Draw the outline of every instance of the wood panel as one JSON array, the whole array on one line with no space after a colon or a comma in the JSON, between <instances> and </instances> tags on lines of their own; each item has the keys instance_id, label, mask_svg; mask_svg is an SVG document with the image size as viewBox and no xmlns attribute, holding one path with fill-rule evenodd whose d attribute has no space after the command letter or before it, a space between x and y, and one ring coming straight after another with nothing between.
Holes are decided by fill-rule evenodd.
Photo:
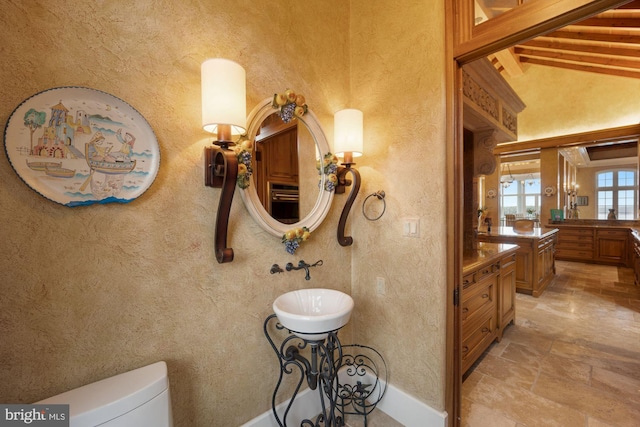
<instances>
[{"instance_id":1,"label":"wood panel","mask_svg":"<svg viewBox=\"0 0 640 427\"><path fill-rule=\"evenodd\" d=\"M503 258L500 262L500 269L498 291L498 340L501 340L505 329L510 323L515 321L516 305L516 269L515 256L513 254Z\"/></svg>"},{"instance_id":2,"label":"wood panel","mask_svg":"<svg viewBox=\"0 0 640 427\"><path fill-rule=\"evenodd\" d=\"M521 75L523 63L632 78L640 78L640 2L634 1L616 9L605 11L594 16L577 22L520 44L509 50L498 52L490 58L498 70L511 76Z\"/></svg>"},{"instance_id":3,"label":"wood panel","mask_svg":"<svg viewBox=\"0 0 640 427\"><path fill-rule=\"evenodd\" d=\"M596 253L598 261L623 265L627 264L628 230L602 230L600 229L596 231Z\"/></svg>"},{"instance_id":4,"label":"wood panel","mask_svg":"<svg viewBox=\"0 0 640 427\"><path fill-rule=\"evenodd\" d=\"M456 33L460 36L454 48L454 57L463 63L472 61L509 47L517 43L540 34L555 30L580 20L585 16L594 15L630 2L618 0L539 0L526 3L474 27L469 31L467 27L473 24L473 15L469 16L474 11L469 5L473 3L468 0L457 0L455 10L457 17L457 26Z\"/></svg>"}]
</instances>

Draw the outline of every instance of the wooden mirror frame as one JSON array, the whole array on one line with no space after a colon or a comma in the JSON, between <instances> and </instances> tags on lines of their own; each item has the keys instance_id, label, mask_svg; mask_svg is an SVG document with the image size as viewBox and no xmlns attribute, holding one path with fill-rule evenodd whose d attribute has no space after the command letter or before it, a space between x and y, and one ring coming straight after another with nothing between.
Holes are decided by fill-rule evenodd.
<instances>
[{"instance_id":1,"label":"wooden mirror frame","mask_svg":"<svg viewBox=\"0 0 640 427\"><path fill-rule=\"evenodd\" d=\"M284 224L271 217L260 201L253 181L246 189L239 191L249 213L259 226L274 236L281 238L287 231L295 228L306 227L311 233L321 224L327 215L332 203L334 191L325 191L325 183L328 178L322 171L319 175L319 194L315 204L311 211L305 218L294 224ZM247 136L254 145L257 133L263 121L269 116L279 111L272 105L274 97L269 97L260 102L250 113L247 120ZM296 117L300 122L306 125L314 140L318 151L322 157L331 151L324 132L315 114L310 109L301 117Z\"/></svg>"}]
</instances>

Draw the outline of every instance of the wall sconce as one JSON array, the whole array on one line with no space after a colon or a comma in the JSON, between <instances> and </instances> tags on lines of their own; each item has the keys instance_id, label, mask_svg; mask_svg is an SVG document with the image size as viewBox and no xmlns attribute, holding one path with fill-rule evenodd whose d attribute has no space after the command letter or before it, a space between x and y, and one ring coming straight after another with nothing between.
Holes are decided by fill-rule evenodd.
<instances>
[{"instance_id":1,"label":"wall sconce","mask_svg":"<svg viewBox=\"0 0 640 427\"><path fill-rule=\"evenodd\" d=\"M355 109L344 109L335 113L334 118L334 148L336 156L343 157L344 162L338 168L337 176L338 180L335 190L336 194L340 194L345 192L347 186L352 185L351 191L343 209L338 226L337 235L338 241L341 246L350 246L353 242L352 236L345 236L344 231L348 215L359 190L361 182L360 173L351 165L355 165L353 158L363 155L363 113ZM353 176L353 181L346 179L347 172Z\"/></svg>"},{"instance_id":2,"label":"wall sconce","mask_svg":"<svg viewBox=\"0 0 640 427\"><path fill-rule=\"evenodd\" d=\"M245 71L243 67L232 61L220 58L207 59L201 66L202 112L202 125L205 130L217 135L211 146L205 147L205 186L217 188L222 188L215 226L215 253L218 263L232 262L234 256L233 249L227 247L227 233L230 210L235 189L238 170L238 162L235 152L228 147L234 145L233 138L246 132L246 94Z\"/></svg>"}]
</instances>

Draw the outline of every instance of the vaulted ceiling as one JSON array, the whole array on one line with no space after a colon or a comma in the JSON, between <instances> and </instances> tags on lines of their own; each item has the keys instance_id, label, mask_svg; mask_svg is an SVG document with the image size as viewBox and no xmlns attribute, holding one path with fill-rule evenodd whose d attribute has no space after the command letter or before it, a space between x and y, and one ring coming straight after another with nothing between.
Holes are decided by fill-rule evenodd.
<instances>
[{"instance_id":1,"label":"vaulted ceiling","mask_svg":"<svg viewBox=\"0 0 640 427\"><path fill-rule=\"evenodd\" d=\"M536 38L491 56L489 59L500 72L512 76L523 73L523 64L534 64L632 78L640 78L640 0L635 0L616 9L610 10L548 34ZM505 0L478 0L490 16L504 12L502 5Z\"/></svg>"}]
</instances>

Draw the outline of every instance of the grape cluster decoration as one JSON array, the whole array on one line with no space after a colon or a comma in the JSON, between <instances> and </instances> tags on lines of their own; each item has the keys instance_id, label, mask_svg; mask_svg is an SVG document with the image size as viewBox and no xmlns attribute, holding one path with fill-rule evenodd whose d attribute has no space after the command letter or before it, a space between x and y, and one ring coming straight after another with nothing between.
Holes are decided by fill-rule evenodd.
<instances>
[{"instance_id":1,"label":"grape cluster decoration","mask_svg":"<svg viewBox=\"0 0 640 427\"><path fill-rule=\"evenodd\" d=\"M238 164L237 184L239 188L244 189L248 188L250 185L250 178L253 172L252 165L252 152L253 146L251 141L243 137L243 139L236 144L235 148Z\"/></svg>"},{"instance_id":2,"label":"grape cluster decoration","mask_svg":"<svg viewBox=\"0 0 640 427\"><path fill-rule=\"evenodd\" d=\"M287 231L282 237L282 241L285 245L285 249L289 254L294 254L302 242L306 241L310 236L311 233L308 227L299 227Z\"/></svg>"},{"instance_id":3,"label":"grape cluster decoration","mask_svg":"<svg viewBox=\"0 0 640 427\"><path fill-rule=\"evenodd\" d=\"M294 117L301 117L308 112L308 108L306 104L305 98L303 95L297 94L291 89L287 89L284 93L275 93L272 104L273 108L277 108L280 109L279 115L285 123L289 123Z\"/></svg>"}]
</instances>

